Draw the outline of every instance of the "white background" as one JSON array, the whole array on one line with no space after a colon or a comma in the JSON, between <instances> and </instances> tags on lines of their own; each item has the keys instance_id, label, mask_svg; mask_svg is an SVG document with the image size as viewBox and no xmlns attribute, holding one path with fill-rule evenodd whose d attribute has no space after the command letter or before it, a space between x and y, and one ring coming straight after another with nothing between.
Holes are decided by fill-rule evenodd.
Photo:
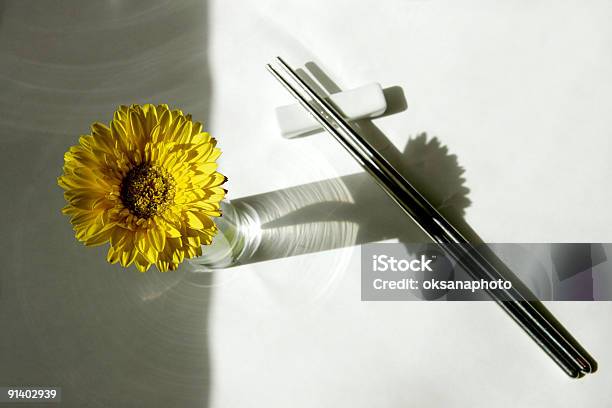
<instances>
[{"instance_id":1,"label":"white background","mask_svg":"<svg viewBox=\"0 0 612 408\"><path fill-rule=\"evenodd\" d=\"M467 221L488 242L593 242L610 240L610 155L612 40L609 24L612 9L607 2L533 2L339 1L230 3L219 1L212 6L211 68L215 86L213 107L214 133L254 147L226 154L224 164L237 195L247 195L358 171L358 167L326 133L290 142L279 138L271 112L274 107L291 100L261 67L279 53L295 66L314 60L345 89L376 81L384 86L402 86L409 109L375 122L400 150L408 139L423 131L439 137L464 167L472 204L467 210ZM494 304L359 303L359 252L352 249L302 256L239 269L238 277L216 289L212 318L213 364L217 387L213 400L219 406L557 406L608 406L612 401L610 369L610 303L554 303L549 306L600 361L601 372L576 382L568 379ZM314 279L325 280L324 275L349 251L349 262L331 290L305 305L305 294L283 297L277 291L300 292L293 282L282 278L287 271L302 270L316 261L321 270L307 269ZM225 109L238 101L243 110Z\"/></svg>"}]
</instances>

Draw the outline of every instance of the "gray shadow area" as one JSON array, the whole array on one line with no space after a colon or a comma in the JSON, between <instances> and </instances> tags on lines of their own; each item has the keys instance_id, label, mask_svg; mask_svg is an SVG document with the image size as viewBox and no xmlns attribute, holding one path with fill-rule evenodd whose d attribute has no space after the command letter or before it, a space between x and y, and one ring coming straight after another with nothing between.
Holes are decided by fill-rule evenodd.
<instances>
[{"instance_id":1,"label":"gray shadow area","mask_svg":"<svg viewBox=\"0 0 612 408\"><path fill-rule=\"evenodd\" d=\"M0 273L0 384L62 387L62 407L205 407L209 405L210 377L208 342L208 312L212 293L209 288L211 275L141 273L105 263L105 247L85 248L76 241L68 219L59 212L65 203L55 178L61 174L64 152L78 141L78 135L88 133L90 122L109 122L117 105L136 103L168 103L203 119L208 117L211 90L207 63L207 5L200 1L39 1L22 0L0 2L2 13L0 28L0 178L3 189L0 205L3 232L0 241L4 263Z\"/></svg>"}]
</instances>

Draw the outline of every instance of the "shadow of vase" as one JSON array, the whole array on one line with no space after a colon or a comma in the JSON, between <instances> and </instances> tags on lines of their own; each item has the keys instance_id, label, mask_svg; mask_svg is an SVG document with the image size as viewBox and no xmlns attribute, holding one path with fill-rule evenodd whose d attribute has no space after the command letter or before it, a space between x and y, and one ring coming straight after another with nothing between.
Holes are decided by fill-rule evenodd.
<instances>
[{"instance_id":1,"label":"shadow of vase","mask_svg":"<svg viewBox=\"0 0 612 408\"><path fill-rule=\"evenodd\" d=\"M431 241L420 227L406 215L366 173L358 173L233 200L224 206L224 216L217 221L222 232L205 252L204 259L198 259L194 263L205 266L199 270L207 270L211 265L216 269L324 251L392 239L407 243ZM411 183L416 187L448 218L456 222L461 220L470 202L467 196L469 189L464 185L463 170L459 165L456 156L449 153L447 148L440 143L439 139L423 133L410 139L403 151L399 152L390 144L382 152ZM364 122L360 122L361 132L372 136L372 132L363 132Z\"/></svg>"}]
</instances>

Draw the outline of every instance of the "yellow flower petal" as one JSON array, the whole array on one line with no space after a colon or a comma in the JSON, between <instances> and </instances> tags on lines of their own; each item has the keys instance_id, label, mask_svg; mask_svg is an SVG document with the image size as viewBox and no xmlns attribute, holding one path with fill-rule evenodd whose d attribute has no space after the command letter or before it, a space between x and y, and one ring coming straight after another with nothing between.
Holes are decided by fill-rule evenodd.
<instances>
[{"instance_id":1,"label":"yellow flower petal","mask_svg":"<svg viewBox=\"0 0 612 408\"><path fill-rule=\"evenodd\" d=\"M147 271L154 263L160 271L175 270L184 259L201 255L203 245L210 244L217 230L212 218L220 215L219 202L224 198L226 190L220 187L227 179L217 171L216 160L220 153L215 139L202 130L202 124L179 110L170 110L167 105L147 105L119 106L108 126L97 122L91 125L91 133L80 137L79 144L70 148L64 156L64 172L57 180L68 204L61 211L71 218L76 238L88 246L110 243L106 261L127 267L133 263L139 271Z\"/></svg>"}]
</instances>

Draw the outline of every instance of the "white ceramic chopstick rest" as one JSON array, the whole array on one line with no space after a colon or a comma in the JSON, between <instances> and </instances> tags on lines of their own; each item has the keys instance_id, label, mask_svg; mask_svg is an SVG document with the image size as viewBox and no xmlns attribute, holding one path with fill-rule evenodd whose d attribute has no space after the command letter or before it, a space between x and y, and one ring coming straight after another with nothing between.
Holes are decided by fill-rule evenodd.
<instances>
[{"instance_id":1,"label":"white ceramic chopstick rest","mask_svg":"<svg viewBox=\"0 0 612 408\"><path fill-rule=\"evenodd\" d=\"M379 83L371 83L354 89L333 94L328 97L341 112L346 119L353 120L379 116L386 111L387 105L382 88ZM298 104L276 107L276 117L283 137L290 139L311 131L321 128L318 122L310 115Z\"/></svg>"}]
</instances>

